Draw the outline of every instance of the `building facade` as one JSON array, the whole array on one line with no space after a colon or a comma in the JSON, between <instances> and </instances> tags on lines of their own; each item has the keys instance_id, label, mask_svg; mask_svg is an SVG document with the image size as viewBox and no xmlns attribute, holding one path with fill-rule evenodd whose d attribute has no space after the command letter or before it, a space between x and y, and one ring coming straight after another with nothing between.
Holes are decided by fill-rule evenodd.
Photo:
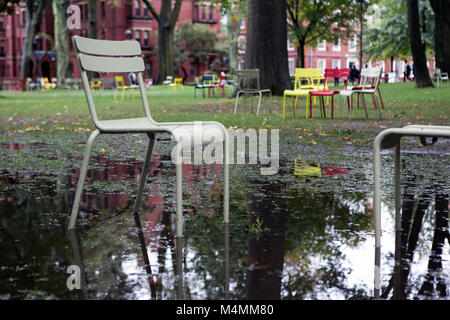
<instances>
[{"instance_id":1,"label":"building facade","mask_svg":"<svg viewBox=\"0 0 450 320\"><path fill-rule=\"evenodd\" d=\"M156 49L158 24L141 0L97 0L96 20L97 28L97 39L118 40L134 39L140 42L142 48L146 69L144 76L145 79L157 78L157 54ZM14 15L0 14L0 79L7 80L19 79L22 52L26 33L26 10L24 4L14 6ZM51 7L47 7L42 14L42 18L37 27L33 41L33 52L29 74L26 76L34 79L40 76L51 78L56 77L56 70L57 56L53 49L54 28ZM205 25L220 33L220 10L209 2L191 1L183 1L177 25L187 22ZM78 5L80 9L81 29L69 30L68 42L71 50L70 71L73 78L79 78L80 74L70 40L70 36L74 35L89 36L89 1L83 0L69 0L68 4ZM183 66L189 73L184 75L181 70L174 70L174 75L185 76L192 81L195 76L202 74L209 66L205 65L196 65L188 61ZM161 6L161 0L149 0L158 14Z\"/></svg>"}]
</instances>

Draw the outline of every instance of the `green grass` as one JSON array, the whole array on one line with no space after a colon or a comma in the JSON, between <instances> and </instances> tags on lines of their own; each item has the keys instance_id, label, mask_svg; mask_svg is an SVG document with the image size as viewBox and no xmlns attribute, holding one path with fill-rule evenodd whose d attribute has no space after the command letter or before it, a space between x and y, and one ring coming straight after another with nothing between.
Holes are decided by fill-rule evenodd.
<instances>
[{"instance_id":1,"label":"green grass","mask_svg":"<svg viewBox=\"0 0 450 320\"><path fill-rule=\"evenodd\" d=\"M378 113L374 108L371 98L366 98L369 111L369 120L366 120L363 108L355 109L352 120L348 121L348 113L343 100L342 114L339 118L339 99L336 95L335 115L337 119L320 119L319 107L314 107L313 120L305 120L305 103L303 97L296 110L296 119L292 118L290 101L287 106L287 119L282 119L282 97L274 97L271 114L269 112L270 99L264 97L260 117L250 112L250 98L241 98L237 115L233 116L234 99L220 98L202 98L200 91L195 99L193 86L185 86L184 90L174 91L166 86L155 86L147 90L147 94L153 118L158 121L221 121L226 127L253 128L277 128L283 131L314 130L319 128L325 132L342 134L348 128L357 131L361 128L397 126L409 123L443 125L448 124L450 93L450 85L443 85L439 88L429 89L415 89L413 83L401 83L397 84L382 84L381 89L385 107L383 111L383 121L379 121ZM83 91L50 90L42 92L0 92L0 129L4 132L39 132L64 134L74 132L86 132L94 129ZM122 101L119 96L115 99L112 91L108 90L103 93L95 93L94 97L99 118L106 119L140 117L144 115L139 96L135 95L134 99L127 97ZM253 100L255 110L257 101L256 96ZM328 117L330 112L327 107Z\"/></svg>"}]
</instances>

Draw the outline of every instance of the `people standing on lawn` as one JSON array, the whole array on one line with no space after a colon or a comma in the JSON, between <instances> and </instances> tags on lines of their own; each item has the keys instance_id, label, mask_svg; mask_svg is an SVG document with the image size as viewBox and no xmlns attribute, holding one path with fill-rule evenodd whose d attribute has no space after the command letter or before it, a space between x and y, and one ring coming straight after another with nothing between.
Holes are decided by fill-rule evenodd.
<instances>
[{"instance_id":1,"label":"people standing on lawn","mask_svg":"<svg viewBox=\"0 0 450 320\"><path fill-rule=\"evenodd\" d=\"M405 60L405 65L404 78L404 82L409 81L410 81L411 71L411 67L407 60Z\"/></svg>"}]
</instances>

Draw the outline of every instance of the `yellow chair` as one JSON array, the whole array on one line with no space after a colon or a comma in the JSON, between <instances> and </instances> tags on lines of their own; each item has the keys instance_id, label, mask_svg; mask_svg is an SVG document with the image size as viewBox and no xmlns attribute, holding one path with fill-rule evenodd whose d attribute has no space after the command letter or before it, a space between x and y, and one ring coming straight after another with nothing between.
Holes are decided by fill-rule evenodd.
<instances>
[{"instance_id":1,"label":"yellow chair","mask_svg":"<svg viewBox=\"0 0 450 320\"><path fill-rule=\"evenodd\" d=\"M321 176L321 167L319 163L317 167L316 167L309 164L305 160L301 158L298 158L294 160L294 175L301 176Z\"/></svg>"},{"instance_id":2,"label":"yellow chair","mask_svg":"<svg viewBox=\"0 0 450 320\"><path fill-rule=\"evenodd\" d=\"M123 76L116 76L114 77L115 81L115 85L116 89L114 95L114 99L116 99L117 92L120 90L122 90L121 100L123 100L124 96L126 91L129 91L133 89L133 88L125 84L125 82Z\"/></svg>"},{"instance_id":3,"label":"yellow chair","mask_svg":"<svg viewBox=\"0 0 450 320\"><path fill-rule=\"evenodd\" d=\"M45 90L52 89L56 87L56 84L51 82L50 83L47 77L41 77L41 88Z\"/></svg>"},{"instance_id":4,"label":"yellow chair","mask_svg":"<svg viewBox=\"0 0 450 320\"><path fill-rule=\"evenodd\" d=\"M184 91L183 78L174 78L174 82L169 85L173 87L173 90L177 90L178 87L181 87L182 91L183 89Z\"/></svg>"},{"instance_id":5,"label":"yellow chair","mask_svg":"<svg viewBox=\"0 0 450 320\"><path fill-rule=\"evenodd\" d=\"M99 91L103 91L102 81L98 79L94 79L90 81L90 85L93 92L97 90Z\"/></svg>"},{"instance_id":6,"label":"yellow chair","mask_svg":"<svg viewBox=\"0 0 450 320\"><path fill-rule=\"evenodd\" d=\"M297 105L299 97L304 96L306 99L306 118L308 118L309 106L309 101L308 97L310 91L314 91L323 90L320 88L321 72L322 72L320 68L295 68L295 81L294 90L285 90L283 96L283 119L287 118L286 117L286 97L291 95L293 104L292 109L294 119L295 117L295 109Z\"/></svg>"}]
</instances>

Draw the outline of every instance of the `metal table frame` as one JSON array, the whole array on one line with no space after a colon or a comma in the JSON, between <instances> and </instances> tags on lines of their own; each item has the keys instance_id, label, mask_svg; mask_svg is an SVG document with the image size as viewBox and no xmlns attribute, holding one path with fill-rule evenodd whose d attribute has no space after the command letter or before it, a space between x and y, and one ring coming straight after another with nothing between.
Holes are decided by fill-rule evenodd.
<instances>
[{"instance_id":1,"label":"metal table frame","mask_svg":"<svg viewBox=\"0 0 450 320\"><path fill-rule=\"evenodd\" d=\"M395 148L394 176L395 196L395 247L399 248L401 239L400 235L401 231L400 208L400 189L401 185L400 180L400 141L403 136L434 137L439 138L439 137L450 138L450 126L443 126L411 125L401 128L393 128L382 131L376 138L374 144L374 196L375 252L374 292L375 299L380 299L381 283L381 200L380 183L381 161L381 150ZM401 257L397 249L395 252L395 267L399 266ZM399 273L394 273L394 280L397 275Z\"/></svg>"}]
</instances>

